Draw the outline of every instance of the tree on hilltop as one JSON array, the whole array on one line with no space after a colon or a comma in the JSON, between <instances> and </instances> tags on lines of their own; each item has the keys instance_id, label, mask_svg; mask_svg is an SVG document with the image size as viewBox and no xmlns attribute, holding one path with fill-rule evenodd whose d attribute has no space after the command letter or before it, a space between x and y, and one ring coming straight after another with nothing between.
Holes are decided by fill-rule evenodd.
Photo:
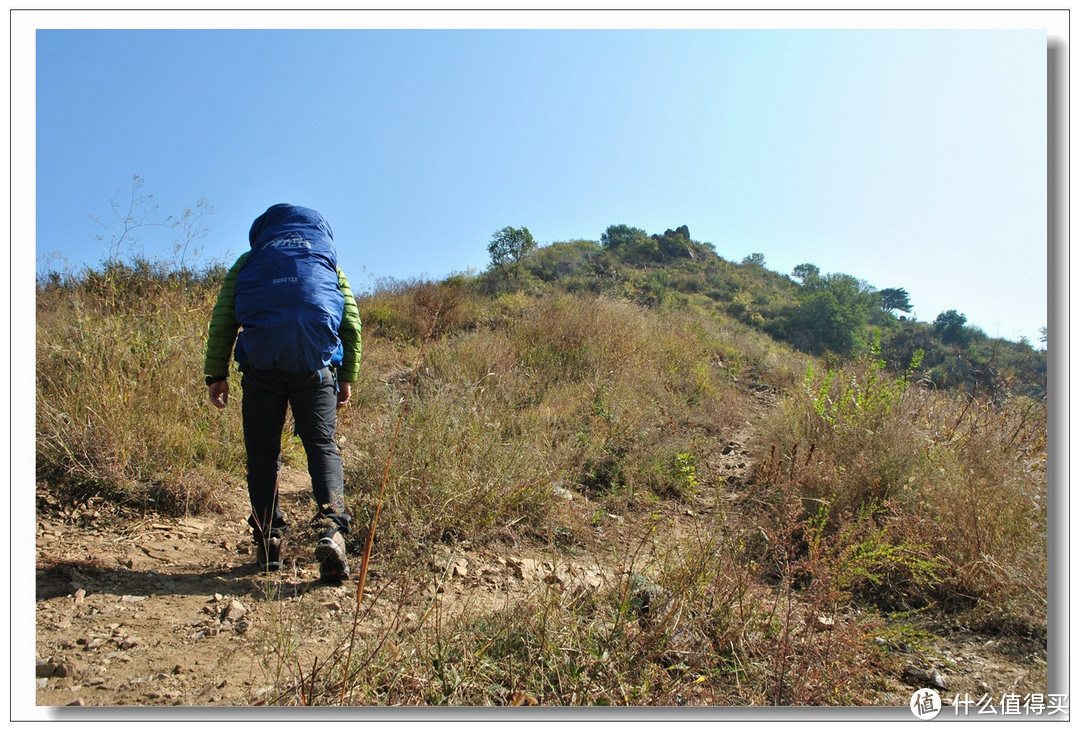
<instances>
[{"instance_id":1,"label":"tree on hilltop","mask_svg":"<svg viewBox=\"0 0 1080 731\"><path fill-rule=\"evenodd\" d=\"M944 344L957 344L962 345L968 339L965 326L967 320L966 316L954 310L949 310L938 315L933 324L934 331Z\"/></svg>"},{"instance_id":2,"label":"tree on hilltop","mask_svg":"<svg viewBox=\"0 0 1080 731\"><path fill-rule=\"evenodd\" d=\"M889 313L895 310L910 313L912 308L909 298L908 292L902 288L886 288L879 291L882 309Z\"/></svg>"},{"instance_id":3,"label":"tree on hilltop","mask_svg":"<svg viewBox=\"0 0 1080 731\"><path fill-rule=\"evenodd\" d=\"M811 263L803 263L794 267L792 275L800 280L804 285L816 278L820 276L820 271L819 267Z\"/></svg>"},{"instance_id":4,"label":"tree on hilltop","mask_svg":"<svg viewBox=\"0 0 1080 731\"><path fill-rule=\"evenodd\" d=\"M648 239L646 232L642 229L622 224L609 226L601 236L601 245L606 249L616 251Z\"/></svg>"},{"instance_id":5,"label":"tree on hilltop","mask_svg":"<svg viewBox=\"0 0 1080 731\"><path fill-rule=\"evenodd\" d=\"M517 264L525 254L537 247L536 242L526 226L518 229L508 226L494 233L488 248L492 265L495 269L500 269Z\"/></svg>"}]
</instances>

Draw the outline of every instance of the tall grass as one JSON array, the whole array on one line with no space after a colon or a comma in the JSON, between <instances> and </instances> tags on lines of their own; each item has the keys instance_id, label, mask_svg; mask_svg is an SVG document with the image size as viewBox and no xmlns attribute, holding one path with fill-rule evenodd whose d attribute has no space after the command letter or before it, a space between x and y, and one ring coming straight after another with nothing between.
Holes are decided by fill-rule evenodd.
<instances>
[{"instance_id":1,"label":"tall grass","mask_svg":"<svg viewBox=\"0 0 1080 731\"><path fill-rule=\"evenodd\" d=\"M908 376L889 376L872 353L848 369L818 374L807 372L803 390L774 412L766 435L773 451L761 463L756 484L760 497L774 509L788 493L798 494L800 520L822 519L821 531L834 543L840 540L837 557L858 555L864 562L861 583L862 592L887 608L938 604L969 609L980 621L1040 633L1046 629L1046 405L1021 396L994 405L966 395L914 386Z\"/></svg>"},{"instance_id":2,"label":"tall grass","mask_svg":"<svg viewBox=\"0 0 1080 731\"><path fill-rule=\"evenodd\" d=\"M346 466L347 500L359 526L369 522L397 421L403 421L374 545L378 598L354 609L374 629L313 663L304 641L275 644L276 702L383 704L854 704L875 702L878 676L899 662L875 641L886 613L923 606L965 612L986 627L1040 633L1046 619L1045 404L1022 398L995 404L915 385L917 374L888 374L874 354L831 371L688 299L666 298L647 307L628 299L557 291L488 293L467 277L439 282L384 282L357 300L364 323L364 361L351 404L339 416L338 436ZM39 283L37 307L37 437L39 481L73 495L101 492L136 508L179 512L212 509L216 490L244 479L239 408L210 409L201 376L206 327L222 272L178 276L143 264ZM520 550L558 566L605 566L604 580L583 586L551 579L512 602L508 575L492 577L506 603L453 609L439 598L429 560L438 545L497 554ZM717 470L726 445L749 421L756 433L753 476L743 484L725 484ZM426 347L404 415L402 402L421 343ZM757 424L758 394L767 389L777 403ZM288 453L303 460L287 434Z\"/></svg>"},{"instance_id":3,"label":"tall grass","mask_svg":"<svg viewBox=\"0 0 1080 731\"><path fill-rule=\"evenodd\" d=\"M577 490L599 500L689 498L715 440L741 423L740 398L728 368L716 354L724 349L723 323L706 316L675 312L650 313L626 301L565 295L529 300L518 310L505 298L480 303L474 295L457 293L455 301L472 314L432 341L412 395L399 456L392 467L389 508L396 516L391 524L433 538L490 536L513 525L546 534L555 490ZM368 361L368 381L359 387L368 416L342 426L350 485L369 485L385 457L385 437L405 383L402 357L379 350ZM361 312L379 308L389 295L380 292L361 304ZM421 330L417 322L396 332Z\"/></svg>"},{"instance_id":4,"label":"tall grass","mask_svg":"<svg viewBox=\"0 0 1080 731\"><path fill-rule=\"evenodd\" d=\"M208 314L213 305L220 271L175 273L140 260L131 265L113 264L102 272L90 271L63 281L46 279L38 284L36 307L36 390L37 470L39 478L56 482L75 496L99 492L121 503L175 513L196 512L212 506L222 478L242 475L243 456L237 408L220 412L207 408L202 372Z\"/></svg>"}]
</instances>

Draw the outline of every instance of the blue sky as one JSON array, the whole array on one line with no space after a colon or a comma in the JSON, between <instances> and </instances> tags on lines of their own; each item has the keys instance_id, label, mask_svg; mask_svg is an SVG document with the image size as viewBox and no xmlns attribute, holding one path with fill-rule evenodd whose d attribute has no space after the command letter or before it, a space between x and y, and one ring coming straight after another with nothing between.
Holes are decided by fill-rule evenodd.
<instances>
[{"instance_id":1,"label":"blue sky","mask_svg":"<svg viewBox=\"0 0 1080 731\"><path fill-rule=\"evenodd\" d=\"M104 232L90 217L108 221L113 193L129 194L132 175L140 175L164 218L205 198L215 207L204 255L228 263L245 249L250 222L272 203L291 202L322 210L334 229L342 266L358 290L378 277L433 277L486 268L491 234L505 226L527 226L541 244L580 238L597 240L610 224L629 224L653 233L686 224L695 240L709 242L729 261L760 251L768 268L787 274L802 261L862 278L878 288L905 287L920 321L954 308L992 336L1037 340L1047 320L1046 185L1046 32L1041 30L778 30L52 30L36 31L36 249L39 269L60 255L76 266L97 264L107 252L92 236ZM171 238L148 230L141 241L147 255L170 254Z\"/></svg>"}]
</instances>

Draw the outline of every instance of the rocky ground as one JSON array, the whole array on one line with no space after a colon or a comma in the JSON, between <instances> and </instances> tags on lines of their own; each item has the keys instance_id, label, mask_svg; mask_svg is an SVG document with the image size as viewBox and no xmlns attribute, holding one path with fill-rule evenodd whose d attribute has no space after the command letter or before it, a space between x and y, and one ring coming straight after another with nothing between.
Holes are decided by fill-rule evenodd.
<instances>
[{"instance_id":1,"label":"rocky ground","mask_svg":"<svg viewBox=\"0 0 1080 731\"><path fill-rule=\"evenodd\" d=\"M230 497L231 509L220 515L178 519L152 518L119 525L104 507L85 506L73 513L57 506L39 513L36 550L37 626L37 705L151 706L252 705L275 702L275 623L300 625L324 656L346 643L353 626L357 577L339 586L320 582L312 545L289 541L284 571L268 576L256 569L253 544L245 520L244 494ZM556 566L526 551L501 555L444 549L432 558L448 579L437 588L443 608L500 606L545 581L583 582L597 587L604 579L603 568L585 563ZM285 469L281 483L283 501L298 507L309 502L307 475ZM395 617L405 625L423 621L422 609L394 608ZM367 600L380 591L379 571L369 571ZM364 621L387 619L376 612ZM354 573L360 561L353 556Z\"/></svg>"},{"instance_id":2,"label":"rocky ground","mask_svg":"<svg viewBox=\"0 0 1080 731\"><path fill-rule=\"evenodd\" d=\"M275 703L275 627L279 623L301 624L315 651L327 655L346 641L354 623L356 580L334 587L320 583L312 546L293 541L286 552L286 569L269 579L257 571L246 522L246 496L238 491L227 497L224 513L178 519L155 517L121 521L103 505L60 506L39 495L36 553L36 703L40 706L246 706ZM936 686L944 699L967 695L974 701L989 695L997 705L1004 693L1043 692L1046 686L1046 652L1040 643L980 634L956 622L930 622L920 642L896 646L906 670L885 683L891 689L875 702L906 707L915 689ZM598 586L611 578L608 567L586 562L555 566L523 546L497 554L492 550L444 552L433 558L444 572L443 606L501 607L546 581L577 581ZM286 470L282 482L283 501L297 508L309 500L306 474ZM736 476L748 467L738 434L724 449L716 470ZM684 505L664 506L673 521L694 521L694 511ZM398 622L421 622L420 610L396 607ZM379 592L381 580L376 568L367 581L372 596ZM365 615L365 623L378 620L378 611Z\"/></svg>"}]
</instances>

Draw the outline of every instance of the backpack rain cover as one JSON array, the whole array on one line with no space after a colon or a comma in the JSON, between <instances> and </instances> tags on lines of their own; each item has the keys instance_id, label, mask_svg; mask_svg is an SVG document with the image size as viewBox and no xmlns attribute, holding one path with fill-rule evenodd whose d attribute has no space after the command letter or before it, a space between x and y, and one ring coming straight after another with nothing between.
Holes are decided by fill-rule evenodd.
<instances>
[{"instance_id":1,"label":"backpack rain cover","mask_svg":"<svg viewBox=\"0 0 1080 731\"><path fill-rule=\"evenodd\" d=\"M275 369L294 373L315 372L328 365L340 365L344 348L337 334L344 312L344 297L339 288L336 252L330 227L321 214L311 209L279 203L270 208L253 223L249 233L251 253L237 276L235 291L235 316L241 327L234 355L240 368Z\"/></svg>"}]
</instances>

